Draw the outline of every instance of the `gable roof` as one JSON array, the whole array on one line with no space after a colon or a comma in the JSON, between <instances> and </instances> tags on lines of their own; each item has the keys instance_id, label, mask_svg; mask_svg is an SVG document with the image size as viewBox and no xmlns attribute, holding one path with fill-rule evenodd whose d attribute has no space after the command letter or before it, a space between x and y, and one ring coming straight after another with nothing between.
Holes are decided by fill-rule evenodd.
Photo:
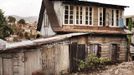
<instances>
[{"instance_id":1,"label":"gable roof","mask_svg":"<svg viewBox=\"0 0 134 75\"><path fill-rule=\"evenodd\" d=\"M88 2L90 1L86 1L72 0L59 0L63 2L63 4L66 4L79 5L94 6L104 7L111 8L119 9L123 9L129 6L118 5L110 4L95 2L90 2L92 1ZM53 5L52 1L60 1L58 0L42 0L42 3L39 16L37 27L37 31L41 31L42 24L44 15L44 10L46 9L47 10L53 8ZM50 21L52 29L55 29L53 28L57 26L58 27L59 26L60 27L58 22L56 21L58 21L55 13L54 10L54 9L48 11L52 11L50 12L46 12L49 14L48 17L49 17L49 20L51 18L51 21ZM49 15L50 15L52 14L52 12L54 16L55 14L55 16L52 17L52 16L50 17ZM46 6L50 5L49 6L51 7L44 7ZM51 4L49 4L45 3L47 2ZM48 5L45 5L46 4ZM54 22L56 23L53 23Z\"/></svg>"},{"instance_id":2,"label":"gable roof","mask_svg":"<svg viewBox=\"0 0 134 75\"><path fill-rule=\"evenodd\" d=\"M37 26L38 25L37 27L37 31L40 31L42 26L43 18L44 17L45 17L44 15L45 9L48 16L49 21L51 24L52 29L54 30L54 27L60 27L56 13L54 9L54 5L52 1L48 0L42 0L42 3L40 12L38 22Z\"/></svg>"}]
</instances>

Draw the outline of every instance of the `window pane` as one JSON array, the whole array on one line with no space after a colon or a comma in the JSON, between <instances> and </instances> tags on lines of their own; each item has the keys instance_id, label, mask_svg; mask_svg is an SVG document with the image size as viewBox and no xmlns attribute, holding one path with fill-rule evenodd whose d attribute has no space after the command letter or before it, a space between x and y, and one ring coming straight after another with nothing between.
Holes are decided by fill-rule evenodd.
<instances>
[{"instance_id":1,"label":"window pane","mask_svg":"<svg viewBox=\"0 0 134 75\"><path fill-rule=\"evenodd\" d=\"M70 6L70 10L73 10L73 6Z\"/></svg>"},{"instance_id":2,"label":"window pane","mask_svg":"<svg viewBox=\"0 0 134 75\"><path fill-rule=\"evenodd\" d=\"M73 24L73 20L70 20L70 24Z\"/></svg>"},{"instance_id":3,"label":"window pane","mask_svg":"<svg viewBox=\"0 0 134 75\"><path fill-rule=\"evenodd\" d=\"M68 19L68 15L65 15L65 19Z\"/></svg>"},{"instance_id":4,"label":"window pane","mask_svg":"<svg viewBox=\"0 0 134 75\"><path fill-rule=\"evenodd\" d=\"M119 19L119 10L116 10L116 24L118 27L119 23L118 25L119 21L118 23Z\"/></svg>"},{"instance_id":5,"label":"window pane","mask_svg":"<svg viewBox=\"0 0 134 75\"><path fill-rule=\"evenodd\" d=\"M90 44L88 53L94 54L98 57L101 57L101 45L99 44Z\"/></svg>"},{"instance_id":6,"label":"window pane","mask_svg":"<svg viewBox=\"0 0 134 75\"><path fill-rule=\"evenodd\" d=\"M70 14L73 14L73 11L70 11Z\"/></svg>"},{"instance_id":7,"label":"window pane","mask_svg":"<svg viewBox=\"0 0 134 75\"><path fill-rule=\"evenodd\" d=\"M88 21L86 21L86 24L88 24Z\"/></svg>"},{"instance_id":8,"label":"window pane","mask_svg":"<svg viewBox=\"0 0 134 75\"><path fill-rule=\"evenodd\" d=\"M68 10L67 11L66 9L65 14L68 14Z\"/></svg>"},{"instance_id":9,"label":"window pane","mask_svg":"<svg viewBox=\"0 0 134 75\"><path fill-rule=\"evenodd\" d=\"M70 16L70 19L73 19L73 16Z\"/></svg>"},{"instance_id":10,"label":"window pane","mask_svg":"<svg viewBox=\"0 0 134 75\"><path fill-rule=\"evenodd\" d=\"M65 24L68 24L68 20L65 20Z\"/></svg>"},{"instance_id":11,"label":"window pane","mask_svg":"<svg viewBox=\"0 0 134 75\"><path fill-rule=\"evenodd\" d=\"M70 6L68 5L66 6L65 7L64 20L65 20L64 23L67 24L73 24L73 15L74 15L73 11L74 13L73 6Z\"/></svg>"},{"instance_id":12,"label":"window pane","mask_svg":"<svg viewBox=\"0 0 134 75\"><path fill-rule=\"evenodd\" d=\"M114 10L112 10L112 27L114 24Z\"/></svg>"},{"instance_id":13,"label":"window pane","mask_svg":"<svg viewBox=\"0 0 134 75\"><path fill-rule=\"evenodd\" d=\"M64 8L68 10L68 6L64 6L66 7Z\"/></svg>"}]
</instances>

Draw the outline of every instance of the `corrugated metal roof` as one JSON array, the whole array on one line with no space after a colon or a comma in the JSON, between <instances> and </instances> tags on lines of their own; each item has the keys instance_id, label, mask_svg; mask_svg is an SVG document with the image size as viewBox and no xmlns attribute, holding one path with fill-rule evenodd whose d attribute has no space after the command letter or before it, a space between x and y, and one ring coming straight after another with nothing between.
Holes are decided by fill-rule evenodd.
<instances>
[{"instance_id":1,"label":"corrugated metal roof","mask_svg":"<svg viewBox=\"0 0 134 75\"><path fill-rule=\"evenodd\" d=\"M70 34L58 35L52 37L46 38L42 38L34 40L28 40L20 42L10 43L6 43L6 48L5 49L1 49L1 51L3 51L11 49L21 48L33 46L38 46L39 45L46 44L58 41L62 40L73 37L73 36L77 36L89 34L90 33L68 33Z\"/></svg>"}]
</instances>

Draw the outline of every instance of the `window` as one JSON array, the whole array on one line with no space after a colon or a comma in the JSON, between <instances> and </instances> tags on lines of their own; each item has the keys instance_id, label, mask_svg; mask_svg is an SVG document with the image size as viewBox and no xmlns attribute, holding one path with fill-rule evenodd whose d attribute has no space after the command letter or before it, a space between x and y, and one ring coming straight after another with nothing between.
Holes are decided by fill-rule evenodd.
<instances>
[{"instance_id":1,"label":"window","mask_svg":"<svg viewBox=\"0 0 134 75\"><path fill-rule=\"evenodd\" d=\"M88 53L92 53L96 55L97 57L101 57L101 45L99 44L91 44L89 45L89 49Z\"/></svg>"},{"instance_id":2,"label":"window","mask_svg":"<svg viewBox=\"0 0 134 75\"><path fill-rule=\"evenodd\" d=\"M92 18L93 12L93 11L92 7L86 6L77 6L65 5L64 18L64 24L70 25L68 24L79 25L92 25L93 23L93 18L92 20L93 16Z\"/></svg>"},{"instance_id":3,"label":"window","mask_svg":"<svg viewBox=\"0 0 134 75\"><path fill-rule=\"evenodd\" d=\"M103 8L99 8L99 25L102 26L103 24Z\"/></svg>"},{"instance_id":4,"label":"window","mask_svg":"<svg viewBox=\"0 0 134 75\"><path fill-rule=\"evenodd\" d=\"M74 10L72 9L74 9L73 6L65 6L65 11L64 20L64 24L73 24L74 15L73 17Z\"/></svg>"},{"instance_id":5,"label":"window","mask_svg":"<svg viewBox=\"0 0 134 75\"><path fill-rule=\"evenodd\" d=\"M106 8L98 8L98 16L99 14L98 19L98 25L101 26L105 26L106 13Z\"/></svg>"},{"instance_id":6,"label":"window","mask_svg":"<svg viewBox=\"0 0 134 75\"><path fill-rule=\"evenodd\" d=\"M119 26L122 15L122 12L121 11L112 9L112 17L111 22L112 22L111 26L116 27L118 27Z\"/></svg>"},{"instance_id":7,"label":"window","mask_svg":"<svg viewBox=\"0 0 134 75\"><path fill-rule=\"evenodd\" d=\"M116 26L119 26L119 10L116 10Z\"/></svg>"},{"instance_id":8,"label":"window","mask_svg":"<svg viewBox=\"0 0 134 75\"><path fill-rule=\"evenodd\" d=\"M88 25L92 25L92 16L93 12L92 14L92 8L90 7L86 7L85 10L85 24Z\"/></svg>"},{"instance_id":9,"label":"window","mask_svg":"<svg viewBox=\"0 0 134 75\"><path fill-rule=\"evenodd\" d=\"M110 25L114 26L114 10L112 10L112 17L111 21L112 19L112 24Z\"/></svg>"},{"instance_id":10,"label":"window","mask_svg":"<svg viewBox=\"0 0 134 75\"><path fill-rule=\"evenodd\" d=\"M82 20L83 22L82 17L83 13L82 9L84 9L80 6L77 6L76 9L76 24L82 24Z\"/></svg>"}]
</instances>

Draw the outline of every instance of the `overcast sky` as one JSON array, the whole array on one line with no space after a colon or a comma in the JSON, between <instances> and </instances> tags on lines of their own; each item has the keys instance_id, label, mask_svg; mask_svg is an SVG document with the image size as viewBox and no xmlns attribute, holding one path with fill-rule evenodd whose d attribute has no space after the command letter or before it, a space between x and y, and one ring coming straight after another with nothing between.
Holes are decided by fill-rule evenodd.
<instances>
[{"instance_id":1,"label":"overcast sky","mask_svg":"<svg viewBox=\"0 0 134 75\"><path fill-rule=\"evenodd\" d=\"M2 9L5 13L5 15L11 15L26 16L38 16L39 14L40 9L41 5L41 1L43 0L0 0L0 9ZM124 5L131 6L128 8L126 8L125 13L125 15L134 15L134 0L90 0L88 1L93 1L105 3L115 4Z\"/></svg>"}]
</instances>

